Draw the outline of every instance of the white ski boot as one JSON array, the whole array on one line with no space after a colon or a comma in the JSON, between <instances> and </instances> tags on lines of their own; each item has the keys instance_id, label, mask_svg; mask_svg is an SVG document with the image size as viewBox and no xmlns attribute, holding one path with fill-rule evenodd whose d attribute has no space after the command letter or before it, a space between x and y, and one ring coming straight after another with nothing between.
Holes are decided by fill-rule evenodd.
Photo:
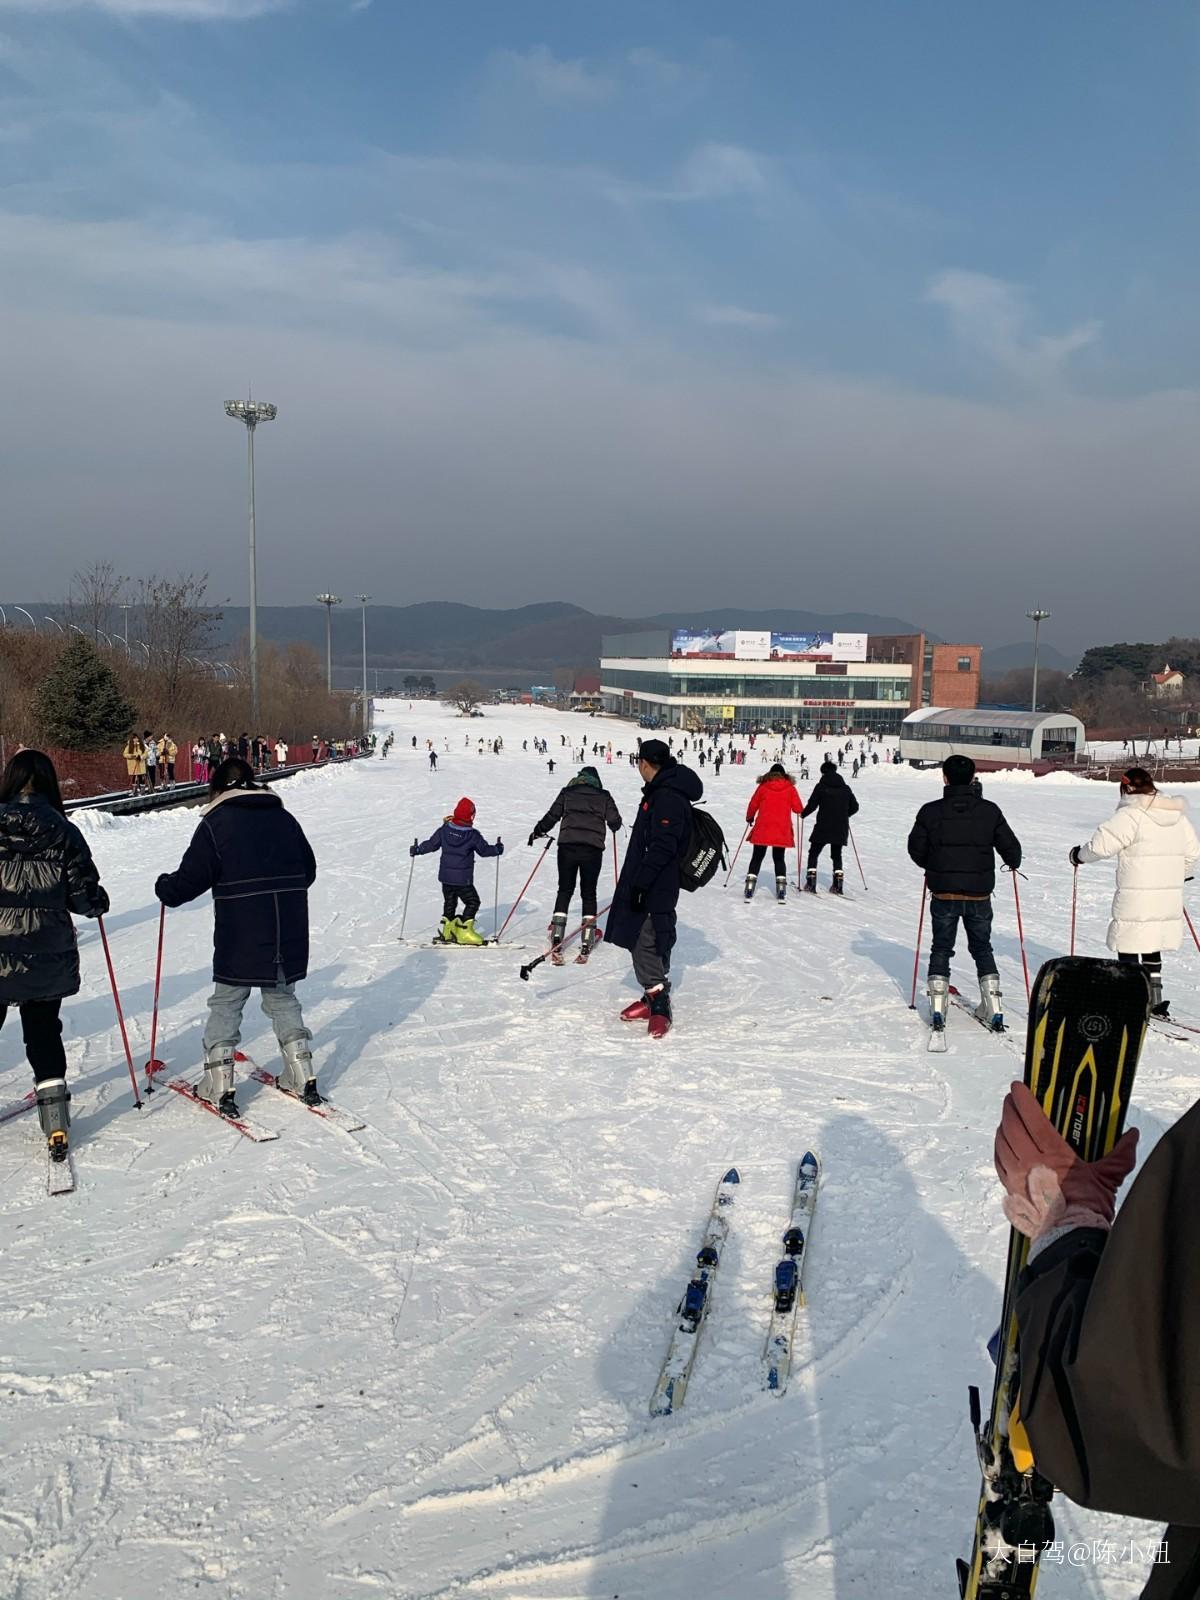
<instances>
[{"instance_id":1,"label":"white ski boot","mask_svg":"<svg viewBox=\"0 0 1200 1600\"><path fill-rule=\"evenodd\" d=\"M757 882L757 874L750 873L746 876L744 890L744 897L746 901L751 901L755 893Z\"/></svg>"},{"instance_id":2,"label":"white ski boot","mask_svg":"<svg viewBox=\"0 0 1200 1600\"><path fill-rule=\"evenodd\" d=\"M576 958L576 964L585 965L588 959L600 937L600 933L595 916L585 916L582 921L580 936L580 950Z\"/></svg>"},{"instance_id":3,"label":"white ski boot","mask_svg":"<svg viewBox=\"0 0 1200 1600\"><path fill-rule=\"evenodd\" d=\"M775 880L776 886L776 896L778 901L782 902L786 901L787 879L785 875L777 875Z\"/></svg>"},{"instance_id":4,"label":"white ski boot","mask_svg":"<svg viewBox=\"0 0 1200 1600\"><path fill-rule=\"evenodd\" d=\"M945 1030L949 996L949 979L941 976L929 976L927 990L930 1009L930 1025L934 1032L941 1032Z\"/></svg>"},{"instance_id":5,"label":"white ski boot","mask_svg":"<svg viewBox=\"0 0 1200 1600\"><path fill-rule=\"evenodd\" d=\"M566 930L567 914L554 912L548 928L548 932L552 948L550 958L553 966L562 966L566 963L561 947Z\"/></svg>"},{"instance_id":6,"label":"white ski boot","mask_svg":"<svg viewBox=\"0 0 1200 1600\"><path fill-rule=\"evenodd\" d=\"M240 1116L234 1093L234 1070L235 1050L232 1045L218 1045L209 1048L206 1053L204 1070L195 1091L198 1098L215 1107L221 1115L236 1118Z\"/></svg>"},{"instance_id":7,"label":"white ski boot","mask_svg":"<svg viewBox=\"0 0 1200 1600\"><path fill-rule=\"evenodd\" d=\"M317 1087L308 1035L281 1045L284 1067L277 1080L278 1087L302 1100L307 1105L316 1106L322 1103Z\"/></svg>"},{"instance_id":8,"label":"white ski boot","mask_svg":"<svg viewBox=\"0 0 1200 1600\"><path fill-rule=\"evenodd\" d=\"M985 1026L996 1032L1003 1032L1005 1028L1000 981L998 974L992 973L979 977L981 997L974 1014Z\"/></svg>"},{"instance_id":9,"label":"white ski boot","mask_svg":"<svg viewBox=\"0 0 1200 1600\"><path fill-rule=\"evenodd\" d=\"M63 1078L41 1080L36 1086L37 1109L42 1132L47 1140L49 1157L56 1161L65 1161L68 1153L68 1132L70 1121L68 1108L71 1097Z\"/></svg>"}]
</instances>

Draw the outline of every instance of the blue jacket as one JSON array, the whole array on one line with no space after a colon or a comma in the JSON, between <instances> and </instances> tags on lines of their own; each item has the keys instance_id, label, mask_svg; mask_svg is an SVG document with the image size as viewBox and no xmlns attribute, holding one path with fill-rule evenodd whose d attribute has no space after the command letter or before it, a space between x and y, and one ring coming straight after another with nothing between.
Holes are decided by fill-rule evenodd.
<instances>
[{"instance_id":1,"label":"blue jacket","mask_svg":"<svg viewBox=\"0 0 1200 1600\"><path fill-rule=\"evenodd\" d=\"M316 878L315 857L297 820L285 810L279 795L262 790L233 790L224 791L207 809L176 872L159 876L154 891L164 906L179 906L212 890L215 914L213 978L217 982L246 987L274 986L280 979L291 984L306 976L309 948L307 890Z\"/></svg>"},{"instance_id":2,"label":"blue jacket","mask_svg":"<svg viewBox=\"0 0 1200 1600\"><path fill-rule=\"evenodd\" d=\"M474 880L474 855L497 856L503 854L503 845L499 840L493 845L488 843L474 827L466 827L447 821L429 839L416 845L410 853L417 854L441 852L438 877L441 883L456 886L472 885Z\"/></svg>"},{"instance_id":3,"label":"blue jacket","mask_svg":"<svg viewBox=\"0 0 1200 1600\"><path fill-rule=\"evenodd\" d=\"M680 892L679 861L690 841L693 803L703 795L703 782L693 770L673 761L648 782L632 829L605 934L606 941L627 949L634 948L647 915L653 919L658 952L665 957L675 942L675 909ZM645 905L637 912L631 903L634 890L645 890Z\"/></svg>"}]
</instances>

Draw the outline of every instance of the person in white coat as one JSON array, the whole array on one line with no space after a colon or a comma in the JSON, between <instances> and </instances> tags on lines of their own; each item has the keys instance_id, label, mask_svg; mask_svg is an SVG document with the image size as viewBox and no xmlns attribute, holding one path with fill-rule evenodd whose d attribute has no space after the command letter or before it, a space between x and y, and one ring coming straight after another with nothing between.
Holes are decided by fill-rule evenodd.
<instances>
[{"instance_id":1,"label":"person in white coat","mask_svg":"<svg viewBox=\"0 0 1200 1600\"><path fill-rule=\"evenodd\" d=\"M1162 993L1162 952L1179 948L1183 933L1183 886L1200 854L1200 840L1182 799L1158 792L1148 771L1134 766L1121 775L1121 798L1114 816L1100 825L1087 844L1071 847L1070 858L1075 867L1116 857L1116 889L1106 943L1122 962L1141 965L1150 982L1152 1016L1167 1017L1170 1008Z\"/></svg>"}]
</instances>

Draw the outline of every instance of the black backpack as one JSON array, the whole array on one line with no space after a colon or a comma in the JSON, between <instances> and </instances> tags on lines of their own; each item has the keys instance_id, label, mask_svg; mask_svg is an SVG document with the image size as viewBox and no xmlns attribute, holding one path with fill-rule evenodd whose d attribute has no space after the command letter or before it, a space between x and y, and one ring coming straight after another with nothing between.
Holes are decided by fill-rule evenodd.
<instances>
[{"instance_id":1,"label":"black backpack","mask_svg":"<svg viewBox=\"0 0 1200 1600\"><path fill-rule=\"evenodd\" d=\"M687 847L679 863L681 889L692 893L709 883L719 869L726 866L726 841L722 829L711 813L693 805L691 831Z\"/></svg>"}]
</instances>

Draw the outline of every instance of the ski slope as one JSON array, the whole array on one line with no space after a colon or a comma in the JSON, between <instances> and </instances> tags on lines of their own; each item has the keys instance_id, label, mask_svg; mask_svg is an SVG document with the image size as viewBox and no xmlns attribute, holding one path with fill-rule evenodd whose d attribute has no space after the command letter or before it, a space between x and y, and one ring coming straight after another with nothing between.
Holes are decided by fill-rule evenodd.
<instances>
[{"instance_id":1,"label":"ski slope","mask_svg":"<svg viewBox=\"0 0 1200 1600\"><path fill-rule=\"evenodd\" d=\"M323 1089L369 1125L351 1137L258 1085L240 1083L239 1101L280 1135L257 1147L165 1091L135 1111L94 924L80 924L84 991L64 1008L79 1190L50 1201L33 1117L0 1128L0 1594L16 1600L129 1600L199 1593L237 1600L470 1600L836 1600L954 1595L954 1557L968 1550L978 1487L965 1390L991 1381L984 1345L998 1318L1006 1235L990 1153L1002 1092L1020 1067L1024 996L1009 879L997 894L996 943L1014 1035L997 1039L952 1012L948 1054L927 1054L924 1027L907 1008L921 885L903 839L940 776L879 765L860 776L855 832L870 892L847 857L847 899L741 900L740 877L684 899L676 960L675 1031L660 1044L616 1018L635 990L626 953L600 946L588 966L517 973L541 948L554 890L552 852L506 936L525 950L439 951L397 941L412 842L469 794L485 835L502 834L501 920L537 857L523 841L575 764L559 739L633 739L629 725L514 706L466 723L441 706L383 702L377 724L398 734L391 757L300 776L280 790L316 848L311 975L301 990ZM176 866L197 817L182 811L129 819L83 818L113 905L108 924L138 1067L148 1057L159 872ZM1115 804L1115 786L1017 775L986 779L1027 848L1022 897L1031 968L1067 947L1071 875L1065 853ZM742 1177L710 1319L682 1411L655 1421L648 1405L718 1177L735 1163ZM791 1385L782 1400L758 1389L771 1279L799 1157L811 1146L824 1166ZM174 1070L196 1070L211 969L209 900L168 914L159 1053ZM1156 1529L1057 1504L1061 1538L1101 1544L1083 1565L1045 1563L1039 1595L1133 1597ZM1196 1096L1200 1048L1152 1036L1134 1097L1145 1152ZM733 845L762 765L757 752L705 786ZM1080 873L1079 950L1102 953L1112 873ZM1167 961L1167 990L1181 1016L1200 1016L1200 959L1190 945ZM407 933L430 933L441 910L434 857L414 870ZM15 1017L0 1036L0 1102L28 1087ZM242 1046L268 1067L278 1060L266 1020L252 999ZM632 768L600 765L627 819L641 787ZM493 863L480 861L478 883L492 927ZM548 737L556 771L520 742ZM504 753L477 755L474 741L500 733ZM425 737L435 737L441 770L429 773ZM964 948L955 977L975 992Z\"/></svg>"}]
</instances>

